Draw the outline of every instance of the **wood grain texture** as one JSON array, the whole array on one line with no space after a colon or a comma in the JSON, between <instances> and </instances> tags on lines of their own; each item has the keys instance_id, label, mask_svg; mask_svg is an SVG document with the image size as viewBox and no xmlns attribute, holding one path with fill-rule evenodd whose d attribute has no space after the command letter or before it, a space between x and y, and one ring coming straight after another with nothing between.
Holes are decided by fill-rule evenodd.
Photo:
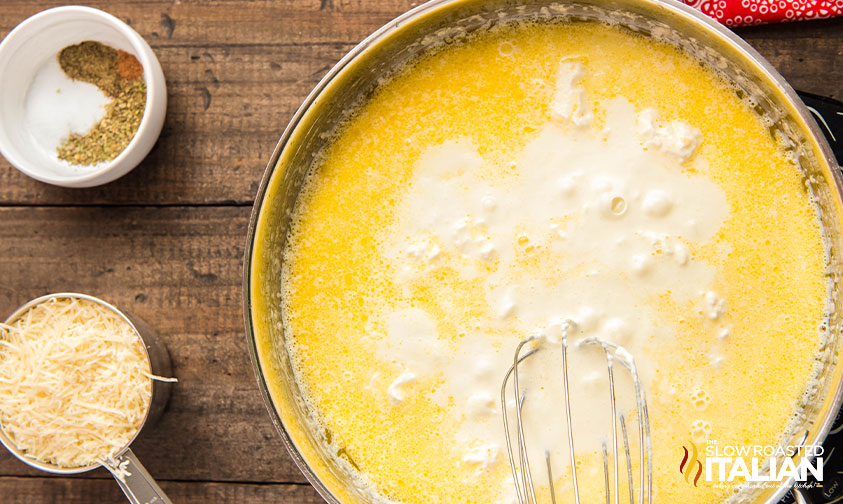
<instances>
[{"instance_id":1,"label":"wood grain texture","mask_svg":"<svg viewBox=\"0 0 843 504\"><path fill-rule=\"evenodd\" d=\"M358 41L394 17L421 3L414 0L114 0L94 0L83 4L105 10L128 23L154 46L182 46L294 44L298 45ZM0 34L4 35L23 19L44 9L59 5L79 3L74 1L26 0L3 0Z\"/></svg>"},{"instance_id":2,"label":"wood grain texture","mask_svg":"<svg viewBox=\"0 0 843 504\"><path fill-rule=\"evenodd\" d=\"M121 504L127 502L116 484L111 479L85 479L73 478L65 479L46 477L28 478L0 477L0 495L4 504L30 504L38 502L49 502L55 504ZM222 503L253 504L275 502L284 502L304 504L314 504L324 502L309 485L259 484L227 484L159 481L162 488L175 503L182 504L199 504ZM44 500L44 495L50 495L50 500Z\"/></svg>"},{"instance_id":3,"label":"wood grain texture","mask_svg":"<svg viewBox=\"0 0 843 504\"><path fill-rule=\"evenodd\" d=\"M830 97L843 101L843 18L825 20L777 24L738 29L737 34L742 37L772 63L791 85L796 89Z\"/></svg>"},{"instance_id":4,"label":"wood grain texture","mask_svg":"<svg viewBox=\"0 0 843 504\"><path fill-rule=\"evenodd\" d=\"M32 180L11 167L5 160L0 161L0 202L6 205L31 204L197 204L250 204L254 197L262 172L286 123L321 76L351 45L300 46L264 46L191 48L175 47L157 51L168 80L168 111L161 137L151 153L135 170L112 184L84 190L58 188Z\"/></svg>"},{"instance_id":5,"label":"wood grain texture","mask_svg":"<svg viewBox=\"0 0 843 504\"><path fill-rule=\"evenodd\" d=\"M250 204L270 154L289 119L319 78L355 44L387 21L416 4L407 0L307 0L267 1L223 0L205 2L195 1L122 1L92 3L127 21L153 45L168 79L169 109L162 136L149 158L128 176L102 187L84 190L60 189L31 180L0 158L0 205L108 204ZM739 31L798 89L834 97L843 97L843 19L755 27ZM41 0L4 2L0 7L0 34L4 35L20 20L53 4Z\"/></svg>"},{"instance_id":6,"label":"wood grain texture","mask_svg":"<svg viewBox=\"0 0 843 504\"><path fill-rule=\"evenodd\" d=\"M241 308L241 267L249 209L266 163L287 121L321 76L355 44L389 20L419 3L412 0L97 0L86 4L106 10L129 23L150 43L161 61L168 83L169 109L161 138L147 160L128 176L100 188L69 190L34 182L0 159L0 320L26 300L50 292L73 290L100 296L151 323L169 348L179 382L161 422L146 429L132 448L176 503L235 502L322 502L290 459L270 421L258 391L247 352ZM771 61L796 89L843 99L843 19L742 28L737 32ZM106 472L100 470L71 478L45 477L0 450L0 500L5 503L119 503L125 500ZM0 38L30 14L61 4L46 0L7 0L0 2Z\"/></svg>"},{"instance_id":7,"label":"wood grain texture","mask_svg":"<svg viewBox=\"0 0 843 504\"><path fill-rule=\"evenodd\" d=\"M144 430L133 448L154 477L173 480L243 481L255 482L305 482L302 475L289 458L261 399L248 355L241 306L242 253L249 211L246 207L81 207L77 208L0 208L0 320L28 299L52 292L75 291L99 296L146 321L157 330L170 351L178 383L160 423ZM0 475L35 475L40 474L0 450ZM95 471L85 476L104 477L104 471Z\"/></svg>"},{"instance_id":8,"label":"wood grain texture","mask_svg":"<svg viewBox=\"0 0 843 504\"><path fill-rule=\"evenodd\" d=\"M11 167L5 160L0 160L0 204L180 204L251 203L269 157L288 120L318 80L351 47L387 21L415 5L407 0L374 1L320 0L257 1L230 0L206 1L146 1L91 2L91 6L102 8L129 23L149 41L158 56L168 82L169 108L162 136L150 156L132 174L104 187L84 191L56 188L32 180ZM27 16L57 4L47 1L4 1L0 7L0 33L2 37Z\"/></svg>"}]
</instances>

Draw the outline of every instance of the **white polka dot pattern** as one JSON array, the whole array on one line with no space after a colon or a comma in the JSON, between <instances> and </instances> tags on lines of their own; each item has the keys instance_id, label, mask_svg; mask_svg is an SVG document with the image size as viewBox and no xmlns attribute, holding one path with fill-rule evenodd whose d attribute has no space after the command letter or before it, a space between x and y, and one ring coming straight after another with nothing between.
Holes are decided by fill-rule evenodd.
<instances>
[{"instance_id":1,"label":"white polka dot pattern","mask_svg":"<svg viewBox=\"0 0 843 504\"><path fill-rule=\"evenodd\" d=\"M685 3L730 27L745 26L784 21L791 21L826 18L843 15L843 0L681 0Z\"/></svg>"}]
</instances>

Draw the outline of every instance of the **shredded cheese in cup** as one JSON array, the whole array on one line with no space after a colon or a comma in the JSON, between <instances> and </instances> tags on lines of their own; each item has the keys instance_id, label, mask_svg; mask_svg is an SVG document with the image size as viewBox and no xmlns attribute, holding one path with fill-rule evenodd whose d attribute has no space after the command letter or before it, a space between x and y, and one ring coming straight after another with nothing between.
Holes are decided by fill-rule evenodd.
<instances>
[{"instance_id":1,"label":"shredded cheese in cup","mask_svg":"<svg viewBox=\"0 0 843 504\"><path fill-rule=\"evenodd\" d=\"M148 357L134 328L117 313L105 306L89 300L69 297L48 299L31 307L8 325L0 324L0 428L26 456L41 462L70 468L90 466L107 460L130 442L144 420L151 398L153 377Z\"/></svg>"}]
</instances>

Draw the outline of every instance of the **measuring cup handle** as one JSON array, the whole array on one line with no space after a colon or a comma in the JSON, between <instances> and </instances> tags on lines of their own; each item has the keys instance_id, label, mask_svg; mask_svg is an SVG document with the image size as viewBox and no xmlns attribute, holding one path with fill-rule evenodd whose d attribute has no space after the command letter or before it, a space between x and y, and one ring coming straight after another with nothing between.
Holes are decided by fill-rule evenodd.
<instances>
[{"instance_id":1,"label":"measuring cup handle","mask_svg":"<svg viewBox=\"0 0 843 504\"><path fill-rule=\"evenodd\" d=\"M112 474L129 501L133 504L172 504L172 502L154 480L129 448L123 454L115 458L115 467L110 467L108 463L104 465Z\"/></svg>"}]
</instances>

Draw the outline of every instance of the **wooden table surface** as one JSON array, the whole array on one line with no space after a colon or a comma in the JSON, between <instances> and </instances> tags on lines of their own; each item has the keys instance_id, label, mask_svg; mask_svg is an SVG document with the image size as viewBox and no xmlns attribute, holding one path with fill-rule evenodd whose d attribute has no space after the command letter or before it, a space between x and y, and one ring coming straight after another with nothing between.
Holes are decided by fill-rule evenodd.
<instances>
[{"instance_id":1,"label":"wooden table surface","mask_svg":"<svg viewBox=\"0 0 843 504\"><path fill-rule=\"evenodd\" d=\"M168 81L169 109L158 145L141 165L123 179L99 188L72 190L45 185L24 176L0 158L0 321L26 300L49 292L76 291L99 296L145 319L158 330L170 350L178 383L161 422L145 430L132 448L175 503L247 502L322 502L288 456L264 408L249 361L241 307L241 269L247 222L263 169L286 123L317 80L360 39L417 3L407 0L136 0L91 2L132 25L153 46ZM739 30L739 34L771 61L795 88L840 99L843 95L843 23L843 19L765 26ZM69 478L50 476L27 467L4 451L0 452L0 500L4 503L121 503L126 501L104 469ZM56 4L42 0L0 0L0 37L30 15Z\"/></svg>"}]
</instances>

